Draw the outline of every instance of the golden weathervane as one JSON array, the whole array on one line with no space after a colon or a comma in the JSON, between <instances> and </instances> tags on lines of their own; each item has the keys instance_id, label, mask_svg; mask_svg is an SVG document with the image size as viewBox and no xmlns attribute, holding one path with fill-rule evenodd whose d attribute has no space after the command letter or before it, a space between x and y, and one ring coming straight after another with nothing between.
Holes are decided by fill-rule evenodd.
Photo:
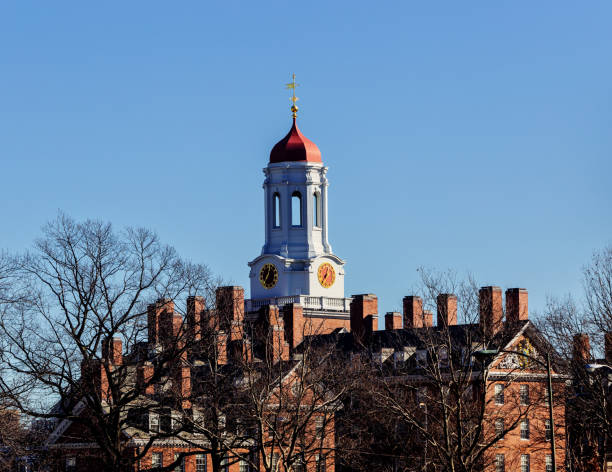
<instances>
[{"instance_id":1,"label":"golden weathervane","mask_svg":"<svg viewBox=\"0 0 612 472\"><path fill-rule=\"evenodd\" d=\"M286 83L286 88L291 90L292 91L292 95L289 99L293 102L292 103L291 109L293 118L296 118L298 109L296 102L299 98L295 96L295 88L300 85L295 82L295 74L292 74L292 82L287 84Z\"/></svg>"}]
</instances>

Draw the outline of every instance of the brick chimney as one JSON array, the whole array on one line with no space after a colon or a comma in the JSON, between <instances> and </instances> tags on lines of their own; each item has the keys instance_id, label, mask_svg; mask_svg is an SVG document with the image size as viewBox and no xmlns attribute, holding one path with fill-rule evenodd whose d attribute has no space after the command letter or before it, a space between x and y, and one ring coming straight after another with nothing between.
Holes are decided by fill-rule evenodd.
<instances>
[{"instance_id":1,"label":"brick chimney","mask_svg":"<svg viewBox=\"0 0 612 472\"><path fill-rule=\"evenodd\" d=\"M419 328L423 327L423 303L421 297L410 295L412 296L405 296L403 299L403 315L404 319L403 322L405 328Z\"/></svg>"},{"instance_id":2,"label":"brick chimney","mask_svg":"<svg viewBox=\"0 0 612 472\"><path fill-rule=\"evenodd\" d=\"M457 324L457 297L453 294L439 294L437 297L437 327L443 327L452 326Z\"/></svg>"},{"instance_id":3,"label":"brick chimney","mask_svg":"<svg viewBox=\"0 0 612 472\"><path fill-rule=\"evenodd\" d=\"M122 340L119 338L108 338L103 341L102 346L102 358L112 365L117 366L122 364Z\"/></svg>"},{"instance_id":4,"label":"brick chimney","mask_svg":"<svg viewBox=\"0 0 612 472\"><path fill-rule=\"evenodd\" d=\"M373 331L377 331L378 317L378 312L377 299L376 295L370 294L359 294L353 296L350 306L350 325L351 331L356 339L363 340L371 335Z\"/></svg>"},{"instance_id":5,"label":"brick chimney","mask_svg":"<svg viewBox=\"0 0 612 472\"><path fill-rule=\"evenodd\" d=\"M590 358L590 344L589 335L582 333L573 335L573 353L572 357L574 362L581 364L585 364L589 362Z\"/></svg>"},{"instance_id":6,"label":"brick chimney","mask_svg":"<svg viewBox=\"0 0 612 472\"><path fill-rule=\"evenodd\" d=\"M185 341L184 337L183 318L180 314L170 310L171 309L166 309L161 314L159 320L159 329L158 338L162 345L168 347L172 347L176 346L179 350ZM172 304L172 308L174 308L174 304Z\"/></svg>"},{"instance_id":7,"label":"brick chimney","mask_svg":"<svg viewBox=\"0 0 612 472\"><path fill-rule=\"evenodd\" d=\"M433 325L433 314L432 312L428 310L424 310L423 313L423 327L432 327Z\"/></svg>"},{"instance_id":8,"label":"brick chimney","mask_svg":"<svg viewBox=\"0 0 612 472\"><path fill-rule=\"evenodd\" d=\"M485 336L490 337L494 336L497 332L501 330L503 326L503 317L502 294L501 288L496 286L484 286L479 291L479 300L480 322L480 326Z\"/></svg>"},{"instance_id":9,"label":"brick chimney","mask_svg":"<svg viewBox=\"0 0 612 472\"><path fill-rule=\"evenodd\" d=\"M220 287L216 290L216 303L217 315L219 319L219 327L221 330L228 331L232 340L242 338L242 326L244 319L244 289L239 286L226 286Z\"/></svg>"},{"instance_id":10,"label":"brick chimney","mask_svg":"<svg viewBox=\"0 0 612 472\"><path fill-rule=\"evenodd\" d=\"M140 390L146 395L152 395L155 393L155 389L154 385L149 383L154 375L154 369L153 364L149 362L145 362L145 363L137 367L137 385Z\"/></svg>"},{"instance_id":11,"label":"brick chimney","mask_svg":"<svg viewBox=\"0 0 612 472\"><path fill-rule=\"evenodd\" d=\"M389 312L385 314L385 330L396 330L402 328L402 319L403 317L401 313L397 312Z\"/></svg>"},{"instance_id":12,"label":"brick chimney","mask_svg":"<svg viewBox=\"0 0 612 472\"><path fill-rule=\"evenodd\" d=\"M284 322L280 315L278 306L272 305L268 305L260 308L260 324L263 328L265 338L264 342L267 355L270 360L275 363L281 360L289 360L289 344L285 339Z\"/></svg>"},{"instance_id":13,"label":"brick chimney","mask_svg":"<svg viewBox=\"0 0 612 472\"><path fill-rule=\"evenodd\" d=\"M518 323L519 321L528 320L528 293L526 289L522 288L510 288L506 290L506 321L509 323Z\"/></svg>"},{"instance_id":14,"label":"brick chimney","mask_svg":"<svg viewBox=\"0 0 612 472\"><path fill-rule=\"evenodd\" d=\"M92 385L95 391L103 400L108 401L110 396L110 393L106 368L100 360L96 359L84 359L81 363L81 381L85 383L85 385Z\"/></svg>"},{"instance_id":15,"label":"brick chimney","mask_svg":"<svg viewBox=\"0 0 612 472\"><path fill-rule=\"evenodd\" d=\"M291 349L295 349L302 341L305 334L308 335L314 333L305 332L305 324L302 305L298 303L285 304L282 309L283 315L285 334L288 340Z\"/></svg>"},{"instance_id":16,"label":"brick chimney","mask_svg":"<svg viewBox=\"0 0 612 472\"><path fill-rule=\"evenodd\" d=\"M198 296L191 296L187 298L187 313L186 318L188 333L189 333L188 338L191 340L197 341L201 340L202 334L202 322L205 317L205 301L204 297Z\"/></svg>"},{"instance_id":17,"label":"brick chimney","mask_svg":"<svg viewBox=\"0 0 612 472\"><path fill-rule=\"evenodd\" d=\"M216 350L215 348L216 362L219 365L226 365L228 362L228 335L224 332L217 332L215 335Z\"/></svg>"},{"instance_id":18,"label":"brick chimney","mask_svg":"<svg viewBox=\"0 0 612 472\"><path fill-rule=\"evenodd\" d=\"M160 329L159 325L161 316L164 312L174 312L174 303L171 299L161 298L153 304L148 305L147 309L148 315L148 342L154 345L160 343Z\"/></svg>"},{"instance_id":19,"label":"brick chimney","mask_svg":"<svg viewBox=\"0 0 612 472\"><path fill-rule=\"evenodd\" d=\"M176 389L182 404L182 409L187 409L191 407L190 396L191 398L191 372L190 368L186 366L183 366L176 369L175 375Z\"/></svg>"},{"instance_id":20,"label":"brick chimney","mask_svg":"<svg viewBox=\"0 0 612 472\"><path fill-rule=\"evenodd\" d=\"M604 336L604 345L605 359L608 364L612 364L612 332L606 332Z\"/></svg>"}]
</instances>

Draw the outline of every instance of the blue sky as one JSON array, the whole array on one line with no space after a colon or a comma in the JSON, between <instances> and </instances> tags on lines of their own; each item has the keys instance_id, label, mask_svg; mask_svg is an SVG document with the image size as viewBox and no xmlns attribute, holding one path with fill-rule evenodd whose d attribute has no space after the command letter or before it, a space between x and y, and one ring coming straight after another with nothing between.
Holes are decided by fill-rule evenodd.
<instances>
[{"instance_id":1,"label":"blue sky","mask_svg":"<svg viewBox=\"0 0 612 472\"><path fill-rule=\"evenodd\" d=\"M529 289L531 310L542 309L547 294L581 293L580 271L592 251L612 242L612 106L612 3L606 1L476 2L39 2L19 1L0 4L0 158L2 173L0 247L18 251L30 246L43 224L61 210L78 219L93 218L151 228L188 258L205 264L230 281L248 287L248 261L259 254L263 240L263 168L273 145L285 135L290 125L289 98L283 87L293 71L298 75L301 130L320 147L330 180L330 239L335 252L346 261L346 293L377 293L382 313L401 307L401 299L416 284L418 266L472 272L483 285L520 286Z\"/></svg>"}]
</instances>

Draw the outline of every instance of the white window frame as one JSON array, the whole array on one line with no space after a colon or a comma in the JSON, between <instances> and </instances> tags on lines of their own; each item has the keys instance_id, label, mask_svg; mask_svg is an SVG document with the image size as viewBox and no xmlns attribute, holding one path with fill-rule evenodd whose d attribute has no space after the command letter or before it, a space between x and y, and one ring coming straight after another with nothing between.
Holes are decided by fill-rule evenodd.
<instances>
[{"instance_id":1,"label":"white window frame","mask_svg":"<svg viewBox=\"0 0 612 472\"><path fill-rule=\"evenodd\" d=\"M495 404L498 405L504 405L505 403L504 391L505 389L503 384L495 384L494 386L494 390Z\"/></svg>"},{"instance_id":2,"label":"white window frame","mask_svg":"<svg viewBox=\"0 0 612 472\"><path fill-rule=\"evenodd\" d=\"M152 452L151 459L151 468L154 469L158 469L163 467L163 452ZM160 462L155 461L156 457L159 461Z\"/></svg>"},{"instance_id":3,"label":"white window frame","mask_svg":"<svg viewBox=\"0 0 612 472\"><path fill-rule=\"evenodd\" d=\"M521 384L520 387L520 394L519 392L520 400L520 404L523 406L529 405L529 385L527 384Z\"/></svg>"},{"instance_id":4,"label":"white window frame","mask_svg":"<svg viewBox=\"0 0 612 472\"><path fill-rule=\"evenodd\" d=\"M521 472L530 472L530 455L528 454L522 454L520 460L520 462Z\"/></svg>"},{"instance_id":5,"label":"white window frame","mask_svg":"<svg viewBox=\"0 0 612 472\"><path fill-rule=\"evenodd\" d=\"M530 438L530 430L529 419L522 419L520 423L520 436L521 440L529 440Z\"/></svg>"}]
</instances>

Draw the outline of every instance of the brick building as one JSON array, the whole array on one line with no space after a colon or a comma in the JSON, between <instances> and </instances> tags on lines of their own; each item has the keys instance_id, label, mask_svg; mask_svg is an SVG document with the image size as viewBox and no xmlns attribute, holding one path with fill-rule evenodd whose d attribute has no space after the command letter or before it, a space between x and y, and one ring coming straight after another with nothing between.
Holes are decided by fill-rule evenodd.
<instances>
[{"instance_id":1,"label":"brick building","mask_svg":"<svg viewBox=\"0 0 612 472\"><path fill-rule=\"evenodd\" d=\"M405 296L403 313L386 313L383 330L378 330L378 300L374 294L344 296L344 261L333 253L328 239L328 180L318 147L298 130L294 101L292 126L286 137L273 147L264 175L265 242L261 254L250 262L250 298L245 300L242 287L219 287L211 309L201 297L189 297L184 317L176 312L173 300L159 300L147 309L147 339L131 352L124 352L120 339L109 340L103 347L100 362L82 366L81 377L94 385L103 407L112 410L125 389L134 391L119 411L117 421L123 425L121 454L127 457L143 456L132 467L137 470L170 466L189 472L271 470L333 471L342 467L335 454L345 437L335 420L360 413L339 402L330 391L318 392L316 388L304 393L297 387L300 375L314 368L307 361L303 345L334 346L337 361L349 364L359 352L380 368L371 374L418 396L414 407L424 409L430 417L436 410L436 388L444 392L444 384L456 370L468 372L466 386L472 394L471 408L483 407L476 442L502 436L472 461L482 470L534 472L551 472L550 439L555 438L557 469L565 462L564 405L555 401L553 408L554 423L550 424L546 390L547 375L542 362L551 348L528 319L526 289L506 290L505 320L501 288L484 286L480 291L479 320L458 324L458 298L452 294L438 294L436 326L431 312L423 309L423 300L416 296ZM91 438L77 422L66 419L55 424L48 443L55 456L56 471L96 470L99 466L99 438ZM438 467L426 442L412 436L395 467L419 470ZM561 397L567 378L554 361L551 374L555 399ZM55 408L68 408L76 416L89 414L83 403L77 399ZM370 445L372 455L386 455L376 441ZM263 403L257 404L247 394L257 388ZM422 434L433 436L431 421ZM290 439L297 429L301 435L297 442ZM406 420L417 416L407 411ZM435 370L436 378L424 374ZM489 353L487 360L477 357Z\"/></svg>"}]
</instances>

